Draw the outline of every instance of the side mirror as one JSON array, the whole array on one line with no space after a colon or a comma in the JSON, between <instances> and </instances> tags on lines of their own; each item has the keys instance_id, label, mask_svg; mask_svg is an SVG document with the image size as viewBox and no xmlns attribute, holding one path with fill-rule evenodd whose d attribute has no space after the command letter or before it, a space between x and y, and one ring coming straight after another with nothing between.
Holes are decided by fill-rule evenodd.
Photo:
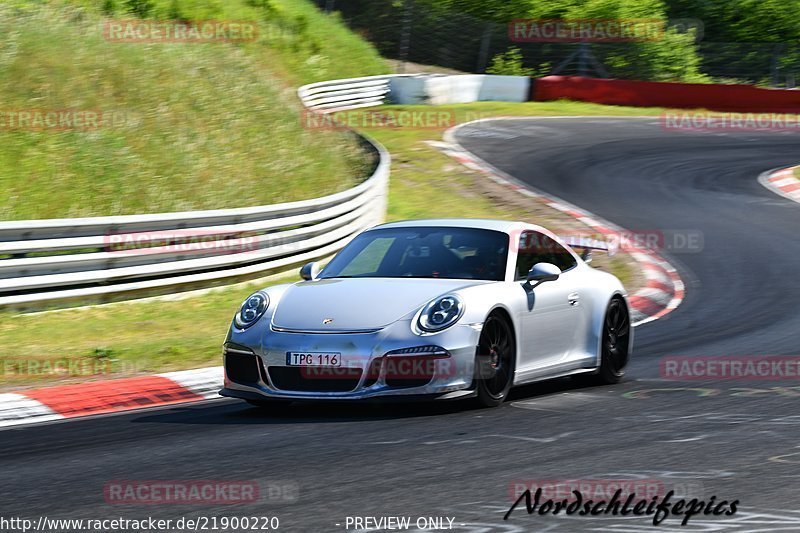
<instances>
[{"instance_id":1,"label":"side mirror","mask_svg":"<svg viewBox=\"0 0 800 533\"><path fill-rule=\"evenodd\" d=\"M320 270L320 266L318 262L311 262L304 265L300 270L300 275L303 280L313 280L317 278L319 274Z\"/></svg>"},{"instance_id":2,"label":"side mirror","mask_svg":"<svg viewBox=\"0 0 800 533\"><path fill-rule=\"evenodd\" d=\"M591 263L593 258L592 255L592 250L588 248L584 249L580 256L583 261L587 264Z\"/></svg>"},{"instance_id":3,"label":"side mirror","mask_svg":"<svg viewBox=\"0 0 800 533\"><path fill-rule=\"evenodd\" d=\"M526 283L537 282L537 284L549 281L555 281L561 276L561 270L557 266L550 263L541 262L535 264L530 270L527 276Z\"/></svg>"}]
</instances>

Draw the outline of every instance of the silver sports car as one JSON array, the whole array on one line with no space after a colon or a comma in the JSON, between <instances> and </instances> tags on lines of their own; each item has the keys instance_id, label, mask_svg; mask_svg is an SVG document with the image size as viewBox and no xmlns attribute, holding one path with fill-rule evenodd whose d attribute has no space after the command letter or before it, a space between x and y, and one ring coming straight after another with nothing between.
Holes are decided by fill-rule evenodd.
<instances>
[{"instance_id":1,"label":"silver sports car","mask_svg":"<svg viewBox=\"0 0 800 533\"><path fill-rule=\"evenodd\" d=\"M385 397L452 399L471 396L486 407L500 405L514 385L569 375L602 383L613 383L621 380L632 349L633 337L625 289L615 276L588 266L588 255L579 256L556 235L540 227L524 223L487 220L456 219L408 221L381 225L360 233L321 270L316 262L301 268L301 282L268 287L249 296L234 317L224 345L225 382L221 394L262 406L304 399L331 399L348 400Z\"/></svg>"}]
</instances>

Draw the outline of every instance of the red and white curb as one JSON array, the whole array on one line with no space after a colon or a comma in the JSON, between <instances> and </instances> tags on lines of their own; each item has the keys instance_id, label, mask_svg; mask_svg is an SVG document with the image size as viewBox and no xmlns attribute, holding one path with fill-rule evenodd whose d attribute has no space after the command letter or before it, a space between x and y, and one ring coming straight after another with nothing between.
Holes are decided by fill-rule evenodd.
<instances>
[{"instance_id":1,"label":"red and white curb","mask_svg":"<svg viewBox=\"0 0 800 533\"><path fill-rule=\"evenodd\" d=\"M159 406L192 402L219 397L218 392L223 387L223 367L210 367L206 368L145 376L72 384L0 394L0 427L28 424L94 415L112 413Z\"/></svg>"},{"instance_id":2,"label":"red and white curb","mask_svg":"<svg viewBox=\"0 0 800 533\"><path fill-rule=\"evenodd\" d=\"M685 295L685 286L676 269L667 261L653 250L626 246L626 250L639 264L646 278L646 284L629 297L633 325L638 326L662 317L674 310L682 303ZM428 141L428 144L455 159L468 168L476 171L495 182L516 192L564 213L587 226L597 233L611 236L624 234L625 230L559 198L537 190L500 170L468 151L457 142L455 133L459 128L478 122L490 121L495 119L483 119L476 121L464 123L447 130L444 135L445 142Z\"/></svg>"},{"instance_id":3,"label":"red and white curb","mask_svg":"<svg viewBox=\"0 0 800 533\"><path fill-rule=\"evenodd\" d=\"M793 167L789 168L769 171L759 175L759 182L765 187L773 192L796 202L800 203L800 181L795 174L795 169L800 167Z\"/></svg>"}]
</instances>

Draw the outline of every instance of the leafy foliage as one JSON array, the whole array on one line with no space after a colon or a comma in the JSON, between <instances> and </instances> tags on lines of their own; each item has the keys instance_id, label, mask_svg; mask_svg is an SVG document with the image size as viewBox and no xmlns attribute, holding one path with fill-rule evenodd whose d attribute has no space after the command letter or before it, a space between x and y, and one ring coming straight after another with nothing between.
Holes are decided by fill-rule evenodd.
<instances>
[{"instance_id":1,"label":"leafy foliage","mask_svg":"<svg viewBox=\"0 0 800 533\"><path fill-rule=\"evenodd\" d=\"M507 23L517 19L580 20L595 19L621 20L644 19L661 24L665 31L656 40L615 43L588 43L587 47L613 77L694 82L720 81L764 83L789 81L800 74L800 0L384 0L348 0L335 3L349 24L357 28L387 56L398 57L401 49L406 50L410 61L439 65L459 70L480 72L489 58L495 59L488 72L524 71L546 62L557 67L576 50L575 44L553 43L517 43L507 36ZM402 49L399 45L406 19L410 19L410 47ZM522 66L509 63L509 49L519 46L523 59ZM686 30L694 25L700 30L696 33Z\"/></svg>"},{"instance_id":2,"label":"leafy foliage","mask_svg":"<svg viewBox=\"0 0 800 533\"><path fill-rule=\"evenodd\" d=\"M153 4L151 0L125 0L125 5L130 13L140 18L144 18L148 17L151 13L153 8Z\"/></svg>"},{"instance_id":3,"label":"leafy foliage","mask_svg":"<svg viewBox=\"0 0 800 533\"><path fill-rule=\"evenodd\" d=\"M525 67L523 57L519 48L515 47L511 47L510 49L503 53L494 56L490 66L486 69L487 74L526 76L536 76L546 74L550 69L549 64L543 64L538 69Z\"/></svg>"}]
</instances>

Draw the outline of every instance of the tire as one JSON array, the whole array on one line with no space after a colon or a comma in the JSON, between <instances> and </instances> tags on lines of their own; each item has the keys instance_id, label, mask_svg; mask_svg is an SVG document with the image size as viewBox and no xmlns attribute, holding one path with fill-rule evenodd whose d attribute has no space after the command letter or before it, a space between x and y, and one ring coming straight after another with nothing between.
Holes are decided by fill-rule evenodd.
<instances>
[{"instance_id":1,"label":"tire","mask_svg":"<svg viewBox=\"0 0 800 533\"><path fill-rule=\"evenodd\" d=\"M498 313L489 314L484 324L479 341L476 357L476 365L475 386L477 403L484 407L497 407L505 400L512 385L516 358L516 345L513 331L507 320Z\"/></svg>"},{"instance_id":2,"label":"tire","mask_svg":"<svg viewBox=\"0 0 800 533\"><path fill-rule=\"evenodd\" d=\"M573 377L579 384L587 384L602 385L619 383L625 377L625 369L628 363L631 334L630 316L624 301L618 297L613 297L609 303L604 317L600 341L600 364L595 373L591 374L581 374Z\"/></svg>"}]
</instances>

